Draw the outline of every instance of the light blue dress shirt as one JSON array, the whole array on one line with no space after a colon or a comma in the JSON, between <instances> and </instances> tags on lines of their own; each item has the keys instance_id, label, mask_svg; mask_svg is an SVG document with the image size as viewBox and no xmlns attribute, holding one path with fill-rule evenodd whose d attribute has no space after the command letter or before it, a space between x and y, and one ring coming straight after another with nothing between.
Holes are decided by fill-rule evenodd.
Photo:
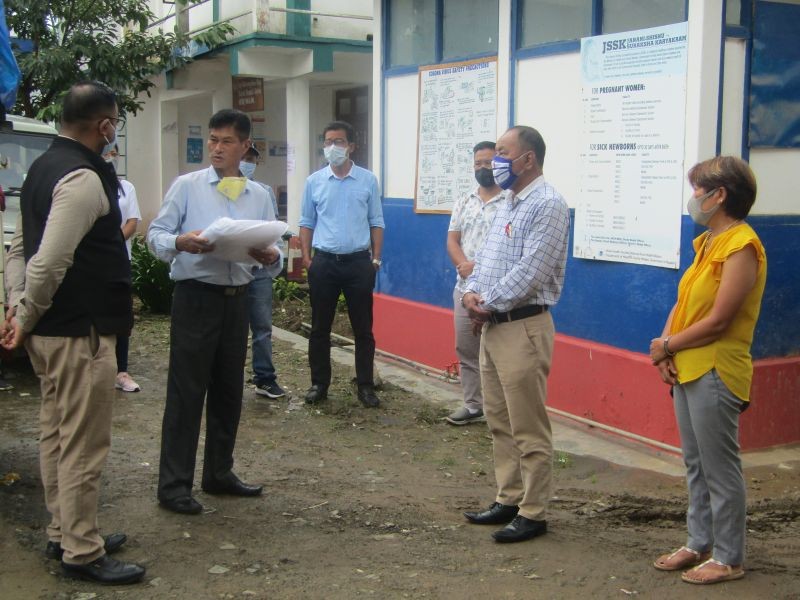
<instances>
[{"instance_id":1,"label":"light blue dress shirt","mask_svg":"<svg viewBox=\"0 0 800 600\"><path fill-rule=\"evenodd\" d=\"M233 202L215 188L221 179L213 167L202 170L179 176L168 190L158 215L150 224L147 237L149 246L160 259L171 264L171 278L176 281L194 279L215 285L234 286L245 285L253 279L252 266L242 263L236 263L215 258L212 254L192 254L178 251L175 246L178 235L197 230L203 230L218 218L225 217L237 220L275 220L275 213L266 191L258 183L248 180L242 194ZM279 260L266 267L271 276L277 276L281 272L283 256L282 252Z\"/></svg>"},{"instance_id":2,"label":"light blue dress shirt","mask_svg":"<svg viewBox=\"0 0 800 600\"><path fill-rule=\"evenodd\" d=\"M369 249L371 245L370 228L374 227L385 228L378 184L375 174L352 163L350 171L346 176L340 179L336 177L329 165L307 177L302 203L299 226L313 230L312 246L316 249L337 254L348 254Z\"/></svg>"}]
</instances>

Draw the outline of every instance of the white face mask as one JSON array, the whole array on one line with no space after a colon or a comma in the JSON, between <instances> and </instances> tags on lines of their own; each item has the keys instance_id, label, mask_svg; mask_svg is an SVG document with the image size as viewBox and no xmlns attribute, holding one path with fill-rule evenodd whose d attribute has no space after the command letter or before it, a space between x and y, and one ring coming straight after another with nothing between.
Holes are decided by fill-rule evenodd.
<instances>
[{"instance_id":1,"label":"white face mask","mask_svg":"<svg viewBox=\"0 0 800 600\"><path fill-rule=\"evenodd\" d=\"M716 188L699 197L692 195L687 204L687 209L693 221L699 225L706 227L713 216L721 206L719 203L715 204L712 209L705 211L702 208L703 202L719 190Z\"/></svg>"},{"instance_id":2,"label":"white face mask","mask_svg":"<svg viewBox=\"0 0 800 600\"><path fill-rule=\"evenodd\" d=\"M326 160L334 167L338 167L344 164L348 158L348 151L346 147L340 147L335 145L336 144L324 148L324 155Z\"/></svg>"},{"instance_id":3,"label":"white face mask","mask_svg":"<svg viewBox=\"0 0 800 600\"><path fill-rule=\"evenodd\" d=\"M240 161L239 169L243 176L247 177L247 178L252 180L256 169L257 164L244 161Z\"/></svg>"}]
</instances>

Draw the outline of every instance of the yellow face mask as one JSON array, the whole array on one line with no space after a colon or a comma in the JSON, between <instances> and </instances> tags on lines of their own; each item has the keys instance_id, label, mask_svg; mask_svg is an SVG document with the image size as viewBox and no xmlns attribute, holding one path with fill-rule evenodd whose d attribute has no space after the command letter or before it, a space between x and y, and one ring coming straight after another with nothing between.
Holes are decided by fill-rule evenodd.
<instances>
[{"instance_id":1,"label":"yellow face mask","mask_svg":"<svg viewBox=\"0 0 800 600\"><path fill-rule=\"evenodd\" d=\"M223 177L219 182L216 189L232 201L236 201L245 188L247 179L244 177Z\"/></svg>"}]
</instances>

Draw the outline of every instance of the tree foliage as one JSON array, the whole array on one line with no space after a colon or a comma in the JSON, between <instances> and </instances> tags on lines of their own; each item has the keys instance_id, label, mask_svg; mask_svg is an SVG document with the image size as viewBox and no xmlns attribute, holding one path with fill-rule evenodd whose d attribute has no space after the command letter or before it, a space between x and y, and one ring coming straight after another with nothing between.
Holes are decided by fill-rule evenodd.
<instances>
[{"instance_id":1,"label":"tree foliage","mask_svg":"<svg viewBox=\"0 0 800 600\"><path fill-rule=\"evenodd\" d=\"M120 112L136 114L144 102L137 97L154 86L153 77L164 70L177 67L191 60L185 50L191 41L212 48L222 43L235 31L229 24L217 24L193 36L177 31L166 32L157 27L147 28L156 19L145 0L5 0L9 28L18 39L33 42L32 52L22 52L18 46L14 49L22 74L14 113L50 121L57 120L60 115L60 100L72 84L80 80L93 79L103 81L118 93ZM200 0L176 0L175 10Z\"/></svg>"}]
</instances>

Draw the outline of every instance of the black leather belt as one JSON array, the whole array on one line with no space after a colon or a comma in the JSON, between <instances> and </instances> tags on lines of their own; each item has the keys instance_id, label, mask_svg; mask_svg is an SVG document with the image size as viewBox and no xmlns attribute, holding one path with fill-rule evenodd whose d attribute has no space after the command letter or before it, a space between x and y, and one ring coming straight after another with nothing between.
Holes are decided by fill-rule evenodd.
<instances>
[{"instance_id":1,"label":"black leather belt","mask_svg":"<svg viewBox=\"0 0 800 600\"><path fill-rule=\"evenodd\" d=\"M520 307L507 312L494 312L490 313L489 321L492 323L497 324L514 321L540 314L547 311L549 307L546 305L528 305L526 306Z\"/></svg>"},{"instance_id":2,"label":"black leather belt","mask_svg":"<svg viewBox=\"0 0 800 600\"><path fill-rule=\"evenodd\" d=\"M202 289L227 296L237 296L247 292L249 284L238 286L225 286L208 283L193 279L176 281L176 284L182 284L188 286Z\"/></svg>"},{"instance_id":3,"label":"black leather belt","mask_svg":"<svg viewBox=\"0 0 800 600\"><path fill-rule=\"evenodd\" d=\"M347 254L336 254L317 249L314 249L314 256L319 256L331 259L340 262L344 262L366 258L370 257L369 249Z\"/></svg>"}]
</instances>

